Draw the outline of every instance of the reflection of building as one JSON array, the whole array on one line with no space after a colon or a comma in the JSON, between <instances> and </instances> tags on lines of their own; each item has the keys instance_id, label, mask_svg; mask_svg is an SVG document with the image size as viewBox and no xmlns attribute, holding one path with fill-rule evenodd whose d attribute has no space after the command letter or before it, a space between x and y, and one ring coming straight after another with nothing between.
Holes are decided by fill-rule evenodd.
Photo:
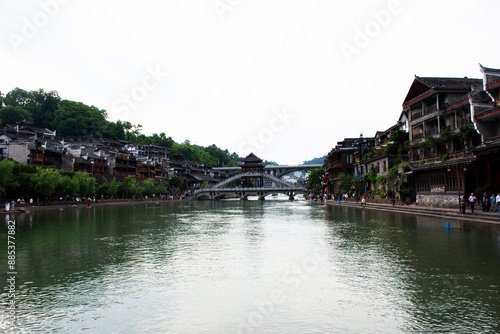
<instances>
[{"instance_id":1,"label":"reflection of building","mask_svg":"<svg viewBox=\"0 0 500 334\"><path fill-rule=\"evenodd\" d=\"M252 153L251 152L248 156L242 159L242 163L241 167L242 169L242 173L263 173L264 165L262 164L262 160ZM262 176L257 176L253 177L252 176L248 177L242 177L242 186L249 186L253 184L257 187L263 187L264 185Z\"/></svg>"}]
</instances>

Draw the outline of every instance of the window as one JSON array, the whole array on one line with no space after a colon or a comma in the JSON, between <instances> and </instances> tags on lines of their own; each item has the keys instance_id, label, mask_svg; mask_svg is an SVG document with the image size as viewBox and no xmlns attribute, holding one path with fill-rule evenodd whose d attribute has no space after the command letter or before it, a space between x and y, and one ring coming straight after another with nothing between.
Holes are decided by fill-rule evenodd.
<instances>
[{"instance_id":1,"label":"window","mask_svg":"<svg viewBox=\"0 0 500 334\"><path fill-rule=\"evenodd\" d=\"M426 192L430 191L429 182L429 178L426 176L421 176L416 179L416 187L418 192Z\"/></svg>"},{"instance_id":2,"label":"window","mask_svg":"<svg viewBox=\"0 0 500 334\"><path fill-rule=\"evenodd\" d=\"M437 174L435 175L431 175L430 180L430 191L433 192L445 192L445 186L444 175L442 174Z\"/></svg>"}]
</instances>

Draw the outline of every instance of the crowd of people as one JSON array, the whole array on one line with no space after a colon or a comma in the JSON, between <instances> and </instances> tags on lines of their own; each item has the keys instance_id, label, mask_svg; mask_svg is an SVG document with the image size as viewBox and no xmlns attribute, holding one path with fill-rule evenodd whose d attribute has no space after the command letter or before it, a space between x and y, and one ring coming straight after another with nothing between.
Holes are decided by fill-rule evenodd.
<instances>
[{"instance_id":1,"label":"crowd of people","mask_svg":"<svg viewBox=\"0 0 500 334\"><path fill-rule=\"evenodd\" d=\"M462 214L465 214L467 206L469 206L472 214L473 213L477 202L481 206L482 212L492 212L499 211L500 201L500 193L496 194L498 195L493 194L489 195L485 192L479 201L473 192L467 199L465 195L462 196L460 206L461 204L461 208Z\"/></svg>"}]
</instances>

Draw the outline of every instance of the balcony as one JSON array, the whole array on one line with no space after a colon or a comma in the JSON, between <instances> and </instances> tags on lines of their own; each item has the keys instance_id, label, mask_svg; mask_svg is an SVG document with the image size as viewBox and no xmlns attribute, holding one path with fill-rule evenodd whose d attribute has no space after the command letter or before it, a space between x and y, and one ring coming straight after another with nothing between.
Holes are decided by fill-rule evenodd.
<instances>
[{"instance_id":1,"label":"balcony","mask_svg":"<svg viewBox=\"0 0 500 334\"><path fill-rule=\"evenodd\" d=\"M423 113L421 109L415 109L411 111L411 119L412 121L420 118L423 117Z\"/></svg>"},{"instance_id":2,"label":"balcony","mask_svg":"<svg viewBox=\"0 0 500 334\"><path fill-rule=\"evenodd\" d=\"M425 107L423 111L423 116L426 116L437 112L438 111L437 106L438 105L432 105L428 107Z\"/></svg>"},{"instance_id":3,"label":"balcony","mask_svg":"<svg viewBox=\"0 0 500 334\"><path fill-rule=\"evenodd\" d=\"M412 134L412 140L418 140L423 138L424 137L423 133L414 133L416 134Z\"/></svg>"}]
</instances>

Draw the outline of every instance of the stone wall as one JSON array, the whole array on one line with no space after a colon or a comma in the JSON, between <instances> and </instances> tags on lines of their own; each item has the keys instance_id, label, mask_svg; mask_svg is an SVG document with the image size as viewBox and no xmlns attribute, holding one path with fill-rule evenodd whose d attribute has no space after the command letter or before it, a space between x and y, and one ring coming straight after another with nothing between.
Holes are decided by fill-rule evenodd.
<instances>
[{"instance_id":1,"label":"stone wall","mask_svg":"<svg viewBox=\"0 0 500 334\"><path fill-rule=\"evenodd\" d=\"M459 206L458 199L458 195L454 194L453 195L441 194L417 194L417 205L422 206L428 207L451 208L458 208Z\"/></svg>"}]
</instances>

